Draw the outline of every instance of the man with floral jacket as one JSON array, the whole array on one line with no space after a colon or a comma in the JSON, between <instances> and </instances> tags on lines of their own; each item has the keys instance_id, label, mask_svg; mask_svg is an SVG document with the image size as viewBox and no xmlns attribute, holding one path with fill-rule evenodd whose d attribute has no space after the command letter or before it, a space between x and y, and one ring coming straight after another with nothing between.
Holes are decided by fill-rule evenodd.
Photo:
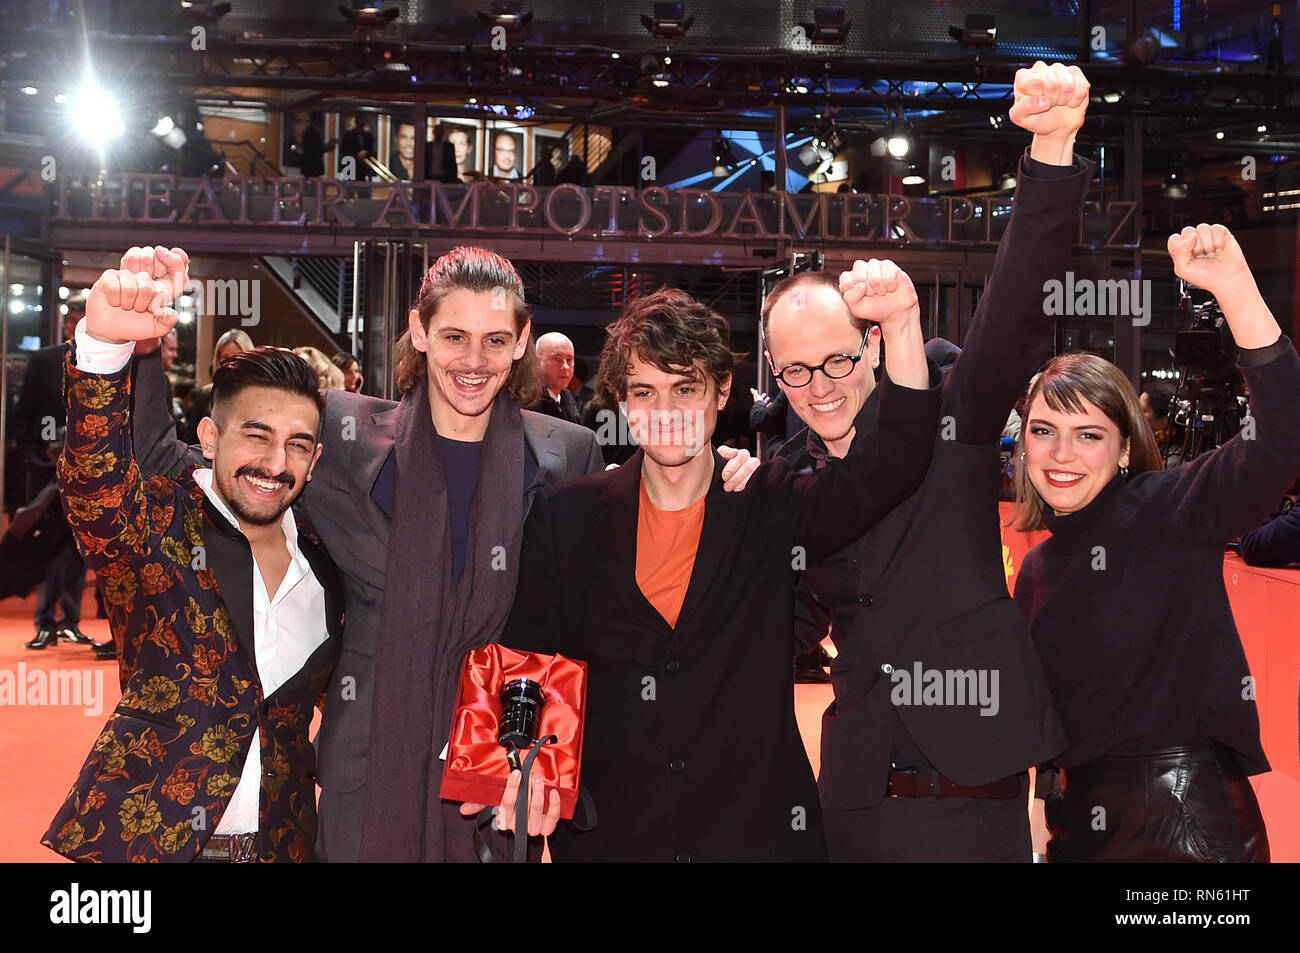
<instances>
[{"instance_id":1,"label":"man with floral jacket","mask_svg":"<svg viewBox=\"0 0 1300 953\"><path fill-rule=\"evenodd\" d=\"M190 466L176 478L142 479L132 454L130 362L134 341L162 336L177 319L167 304L184 282L187 262L182 254L157 262L146 274L109 270L95 284L65 368L68 416L66 447L58 466L59 488L79 550L105 583L105 597L118 645L122 695L42 842L65 857L88 861L311 861L316 824L314 751L308 737L313 710L337 659L343 600L335 568L316 537L289 509L316 465L322 405L314 372L296 355L267 347L246 352L224 362L214 376L213 415L199 423L199 439L211 467Z\"/></svg>"}]
</instances>

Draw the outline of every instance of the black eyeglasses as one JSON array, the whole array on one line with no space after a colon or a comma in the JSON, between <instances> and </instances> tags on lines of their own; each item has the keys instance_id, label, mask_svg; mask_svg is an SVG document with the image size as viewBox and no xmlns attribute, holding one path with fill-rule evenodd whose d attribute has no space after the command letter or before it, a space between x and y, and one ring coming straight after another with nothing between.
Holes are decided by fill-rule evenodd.
<instances>
[{"instance_id":1,"label":"black eyeglasses","mask_svg":"<svg viewBox=\"0 0 1300 953\"><path fill-rule=\"evenodd\" d=\"M773 375L788 387L806 387L811 381L815 372L819 370L829 379L840 379L849 376L860 359L861 360L870 329L864 335L857 355L837 354L828 357L822 364L812 367L799 363L790 364L779 372L772 368Z\"/></svg>"}]
</instances>

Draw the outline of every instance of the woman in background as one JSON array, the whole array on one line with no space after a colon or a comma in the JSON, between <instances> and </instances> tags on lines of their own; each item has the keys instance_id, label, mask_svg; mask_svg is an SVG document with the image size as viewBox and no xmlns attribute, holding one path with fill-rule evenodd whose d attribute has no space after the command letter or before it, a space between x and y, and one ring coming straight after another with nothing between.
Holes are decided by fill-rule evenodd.
<instances>
[{"instance_id":1,"label":"woman in background","mask_svg":"<svg viewBox=\"0 0 1300 953\"><path fill-rule=\"evenodd\" d=\"M1240 350L1239 363L1250 387L1252 415L1240 434L1213 452L1165 470L1130 381L1113 364L1091 354L1065 354L1053 359L1031 385L1017 460L1017 528L1050 528L1052 536L1025 555L1014 597L1026 615L1069 737L1069 747L1053 761L1061 773L1055 785L1040 781L1049 830L1048 861L1268 861L1268 838L1249 777L1270 770L1260 740L1253 682L1223 586L1223 554L1227 541L1258 523L1300 466L1300 358L1263 301L1237 242L1223 225L1201 225L1169 238L1175 273L1216 296Z\"/></svg>"},{"instance_id":2,"label":"woman in background","mask_svg":"<svg viewBox=\"0 0 1300 953\"><path fill-rule=\"evenodd\" d=\"M293 348L293 352L308 362L316 372L320 383L320 390L323 395L328 390L344 390L344 373L322 352L316 348L308 346Z\"/></svg>"}]
</instances>

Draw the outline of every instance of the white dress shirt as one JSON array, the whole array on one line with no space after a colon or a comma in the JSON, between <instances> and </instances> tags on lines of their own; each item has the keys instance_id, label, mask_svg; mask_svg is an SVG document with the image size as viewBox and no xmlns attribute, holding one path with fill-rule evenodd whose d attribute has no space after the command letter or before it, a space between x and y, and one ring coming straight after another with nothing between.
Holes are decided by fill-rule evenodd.
<instances>
[{"instance_id":1,"label":"white dress shirt","mask_svg":"<svg viewBox=\"0 0 1300 953\"><path fill-rule=\"evenodd\" d=\"M291 562L274 596L268 592L254 555L252 567L254 662L265 699L302 669L311 655L327 638L324 591L299 547L296 521L291 507L283 515L281 525ZM214 831L217 835L258 831L261 769L259 728L254 733L238 784ZM134 344L106 344L88 336L83 317L75 333L78 368L89 373L108 374L119 372L131 360ZM239 523L213 485L213 470L203 468L194 470L193 477L220 514L235 528Z\"/></svg>"}]
</instances>

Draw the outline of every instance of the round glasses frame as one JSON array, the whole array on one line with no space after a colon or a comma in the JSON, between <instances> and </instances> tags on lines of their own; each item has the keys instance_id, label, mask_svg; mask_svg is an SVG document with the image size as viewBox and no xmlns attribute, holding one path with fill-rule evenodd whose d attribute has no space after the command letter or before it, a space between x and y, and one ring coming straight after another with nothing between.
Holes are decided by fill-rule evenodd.
<instances>
[{"instance_id":1,"label":"round glasses frame","mask_svg":"<svg viewBox=\"0 0 1300 953\"><path fill-rule=\"evenodd\" d=\"M806 386L811 383L814 373L820 370L828 379L841 379L850 375L862 357L870 331L869 328L864 334L858 353L851 356L847 354L834 354L817 366L810 367L801 363L792 363L779 372L772 368L772 372L776 378L787 386L797 388ZM793 370L796 379L792 380L787 377ZM802 372L806 372L807 376L803 379Z\"/></svg>"}]
</instances>

